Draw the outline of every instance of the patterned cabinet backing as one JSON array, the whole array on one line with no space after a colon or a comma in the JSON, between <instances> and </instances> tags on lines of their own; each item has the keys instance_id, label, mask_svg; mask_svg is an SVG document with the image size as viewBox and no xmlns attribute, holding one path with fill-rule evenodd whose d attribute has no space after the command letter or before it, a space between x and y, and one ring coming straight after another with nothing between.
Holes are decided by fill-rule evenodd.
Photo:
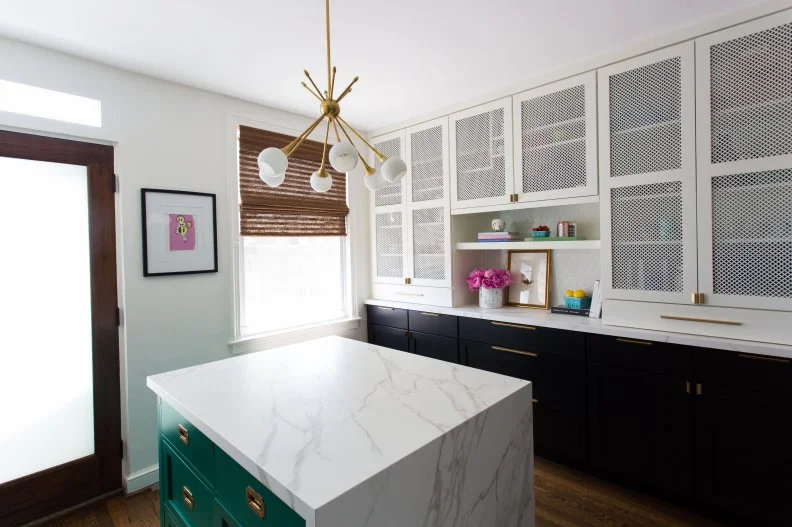
<instances>
[{"instance_id":1,"label":"patterned cabinet backing","mask_svg":"<svg viewBox=\"0 0 792 527\"><path fill-rule=\"evenodd\" d=\"M407 133L409 154L408 161L410 172L410 203L420 203L447 198L448 159L447 152L447 120L443 119L442 121L424 128L413 129Z\"/></svg>"},{"instance_id":2,"label":"patterned cabinet backing","mask_svg":"<svg viewBox=\"0 0 792 527\"><path fill-rule=\"evenodd\" d=\"M405 276L404 237L403 211L393 211L389 212L374 212L374 259L375 267L374 271L375 281L380 281L384 283L402 283Z\"/></svg>"},{"instance_id":3,"label":"patterned cabinet backing","mask_svg":"<svg viewBox=\"0 0 792 527\"><path fill-rule=\"evenodd\" d=\"M698 140L699 279L706 304L712 305L792 311L792 10L725 30L697 40Z\"/></svg>"},{"instance_id":4,"label":"patterned cabinet backing","mask_svg":"<svg viewBox=\"0 0 792 527\"><path fill-rule=\"evenodd\" d=\"M520 201L527 201L597 195L598 180L597 175L596 72L585 74L522 93L514 97L515 181L514 185Z\"/></svg>"},{"instance_id":5,"label":"patterned cabinet backing","mask_svg":"<svg viewBox=\"0 0 792 527\"><path fill-rule=\"evenodd\" d=\"M509 203L509 196L513 193L512 136L512 119L511 98L507 98L455 114L450 117L451 169L451 207L455 209Z\"/></svg>"},{"instance_id":6,"label":"patterned cabinet backing","mask_svg":"<svg viewBox=\"0 0 792 527\"><path fill-rule=\"evenodd\" d=\"M387 183L381 188L374 192L374 207L383 207L401 205L405 203L404 192L405 185L403 179L402 181L391 183ZM387 157L395 156L405 160L404 149L404 136L403 132L398 132L374 139L370 142L374 147ZM380 169L381 163L379 160L375 159L375 168Z\"/></svg>"},{"instance_id":7,"label":"patterned cabinet backing","mask_svg":"<svg viewBox=\"0 0 792 527\"><path fill-rule=\"evenodd\" d=\"M697 292L696 221L695 119L694 50L692 41L599 70L600 162L604 224L603 233L603 281L605 298L676 303L691 303L691 293Z\"/></svg>"}]
</instances>

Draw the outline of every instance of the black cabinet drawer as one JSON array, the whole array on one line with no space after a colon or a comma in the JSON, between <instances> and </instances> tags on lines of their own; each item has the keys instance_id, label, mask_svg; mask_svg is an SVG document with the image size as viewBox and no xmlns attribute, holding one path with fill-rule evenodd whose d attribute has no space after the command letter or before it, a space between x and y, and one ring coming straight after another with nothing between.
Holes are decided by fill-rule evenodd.
<instances>
[{"instance_id":1,"label":"black cabinet drawer","mask_svg":"<svg viewBox=\"0 0 792 527\"><path fill-rule=\"evenodd\" d=\"M617 337L588 334L587 339L587 358L590 363L617 368L627 371L643 372L692 379L693 373L693 352L694 348L664 343Z\"/></svg>"},{"instance_id":2,"label":"black cabinet drawer","mask_svg":"<svg viewBox=\"0 0 792 527\"><path fill-rule=\"evenodd\" d=\"M408 311L403 309L380 306L367 305L367 315L369 323L403 329L408 329Z\"/></svg>"},{"instance_id":3,"label":"black cabinet drawer","mask_svg":"<svg viewBox=\"0 0 792 527\"><path fill-rule=\"evenodd\" d=\"M697 378L706 386L709 382L759 392L786 394L792 394L792 360L789 359L728 351L697 348L695 356L697 371Z\"/></svg>"},{"instance_id":4,"label":"black cabinet drawer","mask_svg":"<svg viewBox=\"0 0 792 527\"><path fill-rule=\"evenodd\" d=\"M457 339L411 331L410 332L410 351L416 354L441 360L454 363L459 363L459 349Z\"/></svg>"},{"instance_id":5,"label":"black cabinet drawer","mask_svg":"<svg viewBox=\"0 0 792 527\"><path fill-rule=\"evenodd\" d=\"M585 360L585 336L581 333L539 327L462 317L459 321L459 339L486 343L532 352L544 352L551 353L557 356L581 361Z\"/></svg>"},{"instance_id":6,"label":"black cabinet drawer","mask_svg":"<svg viewBox=\"0 0 792 527\"><path fill-rule=\"evenodd\" d=\"M469 341L460 341L460 355L468 366L532 381L534 397L552 396L574 402L584 402L586 380L584 363L556 358L552 352L528 352L502 346Z\"/></svg>"},{"instance_id":7,"label":"black cabinet drawer","mask_svg":"<svg viewBox=\"0 0 792 527\"><path fill-rule=\"evenodd\" d=\"M408 317L410 330L428 334L437 335L453 338L457 338L458 334L458 320L456 316L428 312L414 311L409 311Z\"/></svg>"},{"instance_id":8,"label":"black cabinet drawer","mask_svg":"<svg viewBox=\"0 0 792 527\"><path fill-rule=\"evenodd\" d=\"M584 405L550 397L539 397L534 395L534 431L535 451L536 455L575 466L583 466L586 461L587 452L585 407Z\"/></svg>"},{"instance_id":9,"label":"black cabinet drawer","mask_svg":"<svg viewBox=\"0 0 792 527\"><path fill-rule=\"evenodd\" d=\"M368 325L368 333L369 343L402 351L408 351L408 345L409 343L407 330L372 324Z\"/></svg>"}]
</instances>

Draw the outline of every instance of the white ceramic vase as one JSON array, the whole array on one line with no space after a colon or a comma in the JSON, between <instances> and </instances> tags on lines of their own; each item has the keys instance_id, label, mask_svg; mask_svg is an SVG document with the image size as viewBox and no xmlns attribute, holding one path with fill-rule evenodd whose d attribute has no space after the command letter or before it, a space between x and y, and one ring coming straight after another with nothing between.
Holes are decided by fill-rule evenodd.
<instances>
[{"instance_id":1,"label":"white ceramic vase","mask_svg":"<svg viewBox=\"0 0 792 527\"><path fill-rule=\"evenodd\" d=\"M479 287L479 306L482 308L499 308L503 307L503 289L492 288L488 289L489 288Z\"/></svg>"}]
</instances>

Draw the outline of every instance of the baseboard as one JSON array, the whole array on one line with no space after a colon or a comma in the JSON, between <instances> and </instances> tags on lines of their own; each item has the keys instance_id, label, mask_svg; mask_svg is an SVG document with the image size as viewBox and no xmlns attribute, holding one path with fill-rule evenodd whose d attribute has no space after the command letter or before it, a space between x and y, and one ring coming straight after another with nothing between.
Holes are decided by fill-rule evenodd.
<instances>
[{"instance_id":1,"label":"baseboard","mask_svg":"<svg viewBox=\"0 0 792 527\"><path fill-rule=\"evenodd\" d=\"M158 484L159 480L159 474L158 465L154 465L132 473L124 478L124 492L128 495L135 493Z\"/></svg>"}]
</instances>

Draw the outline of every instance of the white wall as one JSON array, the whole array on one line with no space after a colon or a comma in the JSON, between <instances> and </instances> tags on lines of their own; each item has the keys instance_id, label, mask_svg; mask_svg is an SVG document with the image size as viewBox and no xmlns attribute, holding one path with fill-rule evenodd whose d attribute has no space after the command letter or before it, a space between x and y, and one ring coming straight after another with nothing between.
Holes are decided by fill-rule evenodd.
<instances>
[{"instance_id":1,"label":"white wall","mask_svg":"<svg viewBox=\"0 0 792 527\"><path fill-rule=\"evenodd\" d=\"M0 127L109 142L115 144L115 164L121 187L117 200L117 224L119 287L123 313L121 340L123 430L127 447L124 465L125 474L145 472L157 462L156 408L154 395L144 386L147 375L229 357L228 344L234 333L233 219L237 201L233 191L235 145L229 138L236 116L299 133L312 119L135 74L38 47L0 38L0 78L102 100L103 127L99 129L0 112ZM213 274L143 278L142 269L140 187L189 190L217 194L219 273ZM357 283L357 306L368 294L368 200L360 178L350 177L351 231L354 235L353 278ZM351 335L364 338L365 325ZM299 70L295 70L295 90L299 89Z\"/></svg>"}]
</instances>

